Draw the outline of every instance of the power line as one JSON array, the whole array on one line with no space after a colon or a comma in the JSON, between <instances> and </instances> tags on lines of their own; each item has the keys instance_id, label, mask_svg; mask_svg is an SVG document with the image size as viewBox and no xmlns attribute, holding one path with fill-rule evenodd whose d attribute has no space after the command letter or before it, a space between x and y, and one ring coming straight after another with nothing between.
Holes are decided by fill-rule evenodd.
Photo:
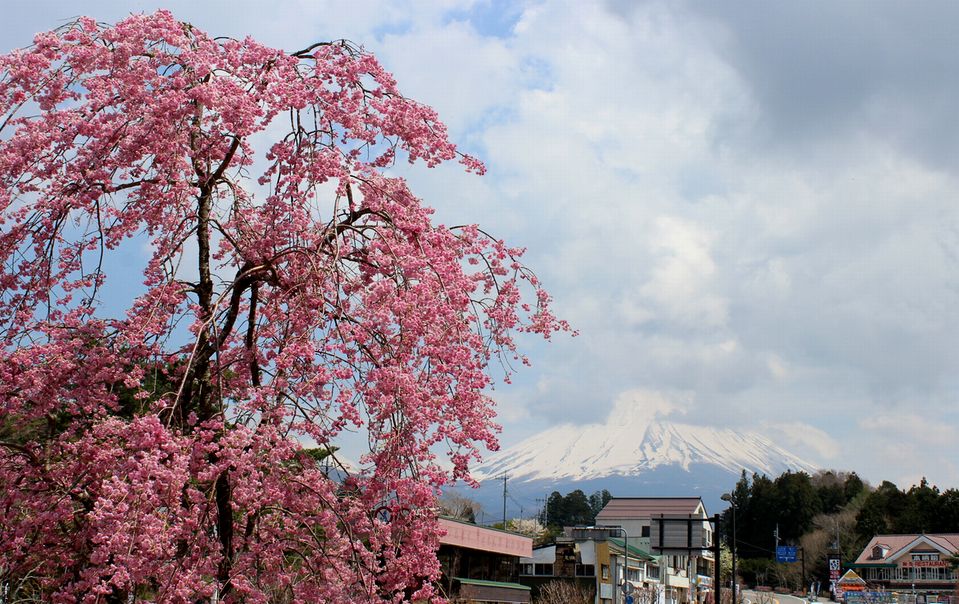
<instances>
[{"instance_id":1,"label":"power line","mask_svg":"<svg viewBox=\"0 0 959 604\"><path fill-rule=\"evenodd\" d=\"M511 493L506 494L510 500L511 501L518 507L520 508L521 512L520 511L520 516L522 516L522 510L527 506L514 498Z\"/></svg>"},{"instance_id":2,"label":"power line","mask_svg":"<svg viewBox=\"0 0 959 604\"><path fill-rule=\"evenodd\" d=\"M776 552L772 550L767 547L759 546L745 541L737 537L736 542L738 544L743 544L748 546L754 549L760 550L765 552L775 554Z\"/></svg>"}]
</instances>

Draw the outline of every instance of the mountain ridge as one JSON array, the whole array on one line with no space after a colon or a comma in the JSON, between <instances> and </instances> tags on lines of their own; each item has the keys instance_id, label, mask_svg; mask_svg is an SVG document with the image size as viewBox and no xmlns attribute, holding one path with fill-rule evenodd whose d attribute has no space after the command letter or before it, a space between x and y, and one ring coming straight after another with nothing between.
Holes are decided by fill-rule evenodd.
<instances>
[{"instance_id":1,"label":"mountain ridge","mask_svg":"<svg viewBox=\"0 0 959 604\"><path fill-rule=\"evenodd\" d=\"M742 431L655 419L644 426L637 426L635 422L627 422L615 427L608 424L592 424L580 427L566 424L550 428L519 443L491 455L474 470L474 477L483 482L506 473L515 481L550 480L589 480L611 476L637 476L664 466L678 466L685 470L696 464L716 466L726 472L738 475L742 471L773 476L787 470L814 472L818 467L772 441L769 437L754 431Z\"/></svg>"},{"instance_id":2,"label":"mountain ridge","mask_svg":"<svg viewBox=\"0 0 959 604\"><path fill-rule=\"evenodd\" d=\"M721 428L670 420L683 410L670 401L643 394L641 405L634 399L620 399L606 422L582 425L564 424L552 427L491 455L472 471L481 488L464 493L489 510L499 510L504 498L502 476L508 476L508 503L514 515L537 509L551 491L565 493L578 488L588 493L607 488L616 497L641 496L700 496L712 511L726 506L719 497L733 488L742 471L774 477L788 470L814 473L819 468L758 431Z\"/></svg>"}]
</instances>

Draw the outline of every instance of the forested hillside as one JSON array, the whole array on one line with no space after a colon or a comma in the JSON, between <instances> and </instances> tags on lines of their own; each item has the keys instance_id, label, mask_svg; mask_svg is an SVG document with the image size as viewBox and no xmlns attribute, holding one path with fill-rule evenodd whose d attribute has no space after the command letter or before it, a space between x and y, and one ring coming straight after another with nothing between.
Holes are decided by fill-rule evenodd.
<instances>
[{"instance_id":1,"label":"forested hillside","mask_svg":"<svg viewBox=\"0 0 959 604\"><path fill-rule=\"evenodd\" d=\"M733 505L723 512L723 533L727 543L732 543L732 516L735 509L737 551L740 560L739 573L747 583L799 586L802 581L802 564L775 564L774 560L777 526L780 545L800 545L805 561L807 579L826 579L826 552L839 550L844 561L852 561L874 535L890 533L916 533L959 532L959 490L953 488L943 491L924 480L905 491L885 480L875 489L865 483L854 473L826 471L813 474L787 472L774 479L760 475L746 476L745 471L730 494Z\"/></svg>"},{"instance_id":2,"label":"forested hillside","mask_svg":"<svg viewBox=\"0 0 959 604\"><path fill-rule=\"evenodd\" d=\"M904 491L888 480L873 488L854 472L822 471L811 475L804 472L786 472L774 478L758 474L749 476L744 472L729 493L732 505L721 513L721 537L726 545L732 545L733 512L735 508L738 574L746 583L801 588L816 580L826 583L826 554L837 550L845 563L854 560L873 535L895 533L959 533L959 489L951 488L944 491L924 480ZM538 518L539 530L535 536L537 543L549 542L562 532L562 527L593 524L597 514L613 496L606 488L588 495L580 488L563 495L556 490L547 498ZM474 522L479 504L467 498L448 498L444 513ZM802 562L787 564L774 562L778 531L779 544L799 546L799 559L805 558L805 577ZM724 567L724 576L731 570Z\"/></svg>"}]
</instances>

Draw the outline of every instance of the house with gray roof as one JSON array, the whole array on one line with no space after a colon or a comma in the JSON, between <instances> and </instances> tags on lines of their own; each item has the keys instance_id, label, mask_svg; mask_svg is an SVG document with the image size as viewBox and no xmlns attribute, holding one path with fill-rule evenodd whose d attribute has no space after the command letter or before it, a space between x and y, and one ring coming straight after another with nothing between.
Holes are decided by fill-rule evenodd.
<instances>
[{"instance_id":1,"label":"house with gray roof","mask_svg":"<svg viewBox=\"0 0 959 604\"><path fill-rule=\"evenodd\" d=\"M689 601L691 592L697 601L702 601L706 592L712 590L713 563L714 555L707 549L713 545L714 530L702 499L696 497L613 497L596 517L596 526L621 526L628 536L629 544L656 555L661 572L661 582L666 604ZM687 554L666 553L661 555L656 550L658 543L651 543L651 536L656 530L657 519L691 519L696 522L703 548Z\"/></svg>"}]
</instances>

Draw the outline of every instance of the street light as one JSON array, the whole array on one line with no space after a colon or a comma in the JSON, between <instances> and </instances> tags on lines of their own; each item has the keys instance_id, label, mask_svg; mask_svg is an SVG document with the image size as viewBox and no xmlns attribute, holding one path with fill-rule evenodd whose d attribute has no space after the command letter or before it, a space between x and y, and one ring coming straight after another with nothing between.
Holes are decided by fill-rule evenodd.
<instances>
[{"instance_id":1,"label":"street light","mask_svg":"<svg viewBox=\"0 0 959 604\"><path fill-rule=\"evenodd\" d=\"M728 493L721 495L721 500L728 502L732 509L732 579L731 583L732 585L733 603L737 603L737 584L736 586L737 572L736 519L736 506L733 497Z\"/></svg>"}]
</instances>

